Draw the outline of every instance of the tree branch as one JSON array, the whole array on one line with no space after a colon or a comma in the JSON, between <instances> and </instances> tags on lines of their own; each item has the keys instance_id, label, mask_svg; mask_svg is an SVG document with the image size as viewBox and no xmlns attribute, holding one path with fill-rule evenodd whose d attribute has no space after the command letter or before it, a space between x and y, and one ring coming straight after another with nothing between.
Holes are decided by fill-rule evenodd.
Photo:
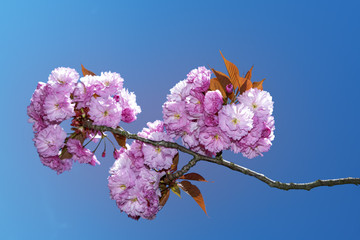
<instances>
[{"instance_id":1,"label":"tree branch","mask_svg":"<svg viewBox=\"0 0 360 240\"><path fill-rule=\"evenodd\" d=\"M272 187L284 190L300 189L305 190L310 190L317 187L324 186L330 186L350 184L359 185L360 183L360 178L350 178L352 177L335 179L320 180L320 179L313 182L303 183L285 183L273 180L260 173L254 171L226 160L222 158L221 153L214 158L202 155L198 153L192 151L188 149L183 146L173 142L161 141L156 141L140 137L140 136L128 132L119 128L113 128L105 126L100 126L94 125L89 121L85 121L83 125L86 128L104 132L107 131L124 136L128 139L138 140L142 142L156 146L162 146L168 148L173 148L193 156L193 159L180 170L172 174L168 175L168 180L176 179L182 176L187 172L199 161L202 160L224 166L247 175L254 177Z\"/></svg>"}]
</instances>

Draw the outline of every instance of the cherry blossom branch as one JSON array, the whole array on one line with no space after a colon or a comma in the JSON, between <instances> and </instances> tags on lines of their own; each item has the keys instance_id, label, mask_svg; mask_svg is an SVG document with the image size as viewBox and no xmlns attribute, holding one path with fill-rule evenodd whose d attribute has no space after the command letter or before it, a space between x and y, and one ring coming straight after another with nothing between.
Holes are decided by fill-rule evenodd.
<instances>
[{"instance_id":1,"label":"cherry blossom branch","mask_svg":"<svg viewBox=\"0 0 360 240\"><path fill-rule=\"evenodd\" d=\"M220 165L227 167L231 169L256 178L261 181L272 187L284 190L300 189L305 190L310 190L317 187L324 186L330 186L350 184L359 185L360 183L360 178L351 178L353 177L335 179L319 180L321 179L312 182L304 183L285 183L273 180L260 173L254 171L229 161L223 159L221 153L214 158L202 155L198 153L192 151L188 149L183 146L173 142L163 141L155 141L141 137L136 134L133 134L119 128L113 128L105 126L100 126L94 125L89 121L85 121L82 125L87 128L103 132L107 131L124 136L128 139L132 139L136 140L156 146L162 146L168 148L173 148L193 156L193 159L188 162L182 169L174 173L167 176L167 179L170 181L178 178L182 176L190 170L197 162L201 160L214 163Z\"/></svg>"}]
</instances>

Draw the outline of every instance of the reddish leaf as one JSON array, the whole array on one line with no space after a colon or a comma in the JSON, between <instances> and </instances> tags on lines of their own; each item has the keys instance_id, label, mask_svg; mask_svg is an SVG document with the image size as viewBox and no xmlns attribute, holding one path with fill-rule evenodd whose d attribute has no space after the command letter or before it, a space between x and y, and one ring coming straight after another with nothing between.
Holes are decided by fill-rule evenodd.
<instances>
[{"instance_id":1,"label":"reddish leaf","mask_svg":"<svg viewBox=\"0 0 360 240\"><path fill-rule=\"evenodd\" d=\"M169 198L170 194L170 190L168 189L167 188L160 198L159 203L159 204L162 208L166 203Z\"/></svg>"},{"instance_id":2,"label":"reddish leaf","mask_svg":"<svg viewBox=\"0 0 360 240\"><path fill-rule=\"evenodd\" d=\"M197 181L208 182L208 181L203 178L200 174L194 173L190 173L186 174L181 177L180 178L180 179L184 179Z\"/></svg>"},{"instance_id":3,"label":"reddish leaf","mask_svg":"<svg viewBox=\"0 0 360 240\"><path fill-rule=\"evenodd\" d=\"M253 65L250 70L246 73L245 78L246 79L250 80L251 82L252 73Z\"/></svg>"},{"instance_id":4,"label":"reddish leaf","mask_svg":"<svg viewBox=\"0 0 360 240\"><path fill-rule=\"evenodd\" d=\"M120 146L126 149L127 149L126 144L126 137L122 135L113 133L113 135L115 139L119 145Z\"/></svg>"},{"instance_id":5,"label":"reddish leaf","mask_svg":"<svg viewBox=\"0 0 360 240\"><path fill-rule=\"evenodd\" d=\"M240 90L240 94L241 94L246 91L252 88L252 84L250 80L248 79L246 79L245 83L241 86Z\"/></svg>"},{"instance_id":6,"label":"reddish leaf","mask_svg":"<svg viewBox=\"0 0 360 240\"><path fill-rule=\"evenodd\" d=\"M174 156L172 164L170 168L171 171L174 172L178 169L177 168L179 160L179 153L178 153Z\"/></svg>"},{"instance_id":7,"label":"reddish leaf","mask_svg":"<svg viewBox=\"0 0 360 240\"><path fill-rule=\"evenodd\" d=\"M200 191L196 186L192 184L188 181L183 181L179 183L178 182L178 186L193 198L206 214L207 216L207 214L204 201L202 195Z\"/></svg>"},{"instance_id":8,"label":"reddish leaf","mask_svg":"<svg viewBox=\"0 0 360 240\"><path fill-rule=\"evenodd\" d=\"M222 85L217 78L212 78L210 81L210 90L212 91L219 90L221 93L224 99L227 95L226 92L225 88L226 89L225 87L224 89Z\"/></svg>"},{"instance_id":9,"label":"reddish leaf","mask_svg":"<svg viewBox=\"0 0 360 240\"><path fill-rule=\"evenodd\" d=\"M264 79L259 82L253 82L253 88L257 88L258 89L263 90L263 86L262 85L265 79Z\"/></svg>"},{"instance_id":10,"label":"reddish leaf","mask_svg":"<svg viewBox=\"0 0 360 240\"><path fill-rule=\"evenodd\" d=\"M176 184L172 186L171 189L175 194L181 198L181 195L179 186Z\"/></svg>"},{"instance_id":11,"label":"reddish leaf","mask_svg":"<svg viewBox=\"0 0 360 240\"><path fill-rule=\"evenodd\" d=\"M217 71L213 69L212 70L216 76L216 77L221 85L222 89L224 90L225 96L224 98L228 97L231 94L226 92L226 87L228 84L232 84L228 76L225 74L221 72Z\"/></svg>"},{"instance_id":12,"label":"reddish leaf","mask_svg":"<svg viewBox=\"0 0 360 240\"><path fill-rule=\"evenodd\" d=\"M225 63L228 73L230 77L230 80L234 87L234 89L239 88L243 85L245 79L241 77L240 77L238 68L232 63L226 59L225 58L222 53L220 50L220 52L221 54Z\"/></svg>"},{"instance_id":13,"label":"reddish leaf","mask_svg":"<svg viewBox=\"0 0 360 240\"><path fill-rule=\"evenodd\" d=\"M68 152L66 145L65 147L63 147L59 157L61 160L68 159L72 158L73 155L72 154Z\"/></svg>"},{"instance_id":14,"label":"reddish leaf","mask_svg":"<svg viewBox=\"0 0 360 240\"><path fill-rule=\"evenodd\" d=\"M95 76L96 74L88 70L81 64L82 70L82 72L84 76L88 75Z\"/></svg>"}]
</instances>

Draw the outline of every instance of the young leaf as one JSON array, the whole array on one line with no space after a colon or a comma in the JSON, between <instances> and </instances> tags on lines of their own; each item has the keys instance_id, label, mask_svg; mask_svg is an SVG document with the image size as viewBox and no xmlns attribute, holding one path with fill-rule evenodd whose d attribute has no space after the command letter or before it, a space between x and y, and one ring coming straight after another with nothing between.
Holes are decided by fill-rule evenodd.
<instances>
[{"instance_id":1,"label":"young leaf","mask_svg":"<svg viewBox=\"0 0 360 240\"><path fill-rule=\"evenodd\" d=\"M192 184L188 181L183 181L178 183L178 186L193 198L206 214L207 216L207 214L204 201L202 195L200 191L196 186Z\"/></svg>"},{"instance_id":2,"label":"young leaf","mask_svg":"<svg viewBox=\"0 0 360 240\"><path fill-rule=\"evenodd\" d=\"M174 156L172 164L170 168L171 172L175 172L177 170L177 166L179 161L179 153L178 153Z\"/></svg>"},{"instance_id":3,"label":"young leaf","mask_svg":"<svg viewBox=\"0 0 360 240\"><path fill-rule=\"evenodd\" d=\"M81 64L82 70L82 72L84 76L88 75L95 76L96 74L88 70Z\"/></svg>"},{"instance_id":4,"label":"young leaf","mask_svg":"<svg viewBox=\"0 0 360 240\"><path fill-rule=\"evenodd\" d=\"M250 70L246 73L245 78L246 79L250 80L251 82L252 73L253 65Z\"/></svg>"},{"instance_id":5,"label":"young leaf","mask_svg":"<svg viewBox=\"0 0 360 240\"><path fill-rule=\"evenodd\" d=\"M223 73L219 71L217 71L213 69L211 69L215 75L221 86L224 91L225 95L225 98L229 96L229 93L226 92L226 86L229 84L231 84L231 82L228 76L227 76Z\"/></svg>"},{"instance_id":6,"label":"young leaf","mask_svg":"<svg viewBox=\"0 0 360 240\"><path fill-rule=\"evenodd\" d=\"M181 179L192 180L196 181L209 182L203 178L200 174L196 173L190 173L186 174L179 178Z\"/></svg>"},{"instance_id":7,"label":"young leaf","mask_svg":"<svg viewBox=\"0 0 360 240\"><path fill-rule=\"evenodd\" d=\"M126 144L126 138L125 136L113 133L113 135L115 139L119 145L120 146L126 149L127 149Z\"/></svg>"},{"instance_id":8,"label":"young leaf","mask_svg":"<svg viewBox=\"0 0 360 240\"><path fill-rule=\"evenodd\" d=\"M246 79L245 83L241 86L240 90L240 94L241 94L246 91L252 88L252 84L250 80L248 79Z\"/></svg>"},{"instance_id":9,"label":"young leaf","mask_svg":"<svg viewBox=\"0 0 360 240\"><path fill-rule=\"evenodd\" d=\"M72 158L73 155L72 154L68 152L66 145L65 147L63 147L59 157L61 160L68 159Z\"/></svg>"},{"instance_id":10,"label":"young leaf","mask_svg":"<svg viewBox=\"0 0 360 240\"><path fill-rule=\"evenodd\" d=\"M164 206L169 198L170 194L170 190L168 189L164 190L166 191L161 195L159 202L159 204L162 208Z\"/></svg>"},{"instance_id":11,"label":"young leaf","mask_svg":"<svg viewBox=\"0 0 360 240\"><path fill-rule=\"evenodd\" d=\"M220 83L218 79L216 78L212 78L210 81L210 90L212 91L219 90L221 93L224 99L228 98L227 97L226 91Z\"/></svg>"},{"instance_id":12,"label":"young leaf","mask_svg":"<svg viewBox=\"0 0 360 240\"><path fill-rule=\"evenodd\" d=\"M234 89L239 88L240 90L240 88L243 84L245 80L244 78L240 77L239 71L237 67L232 63L226 59L225 58L220 50L220 53L222 56L226 66L228 73L230 77L230 80L233 85Z\"/></svg>"},{"instance_id":13,"label":"young leaf","mask_svg":"<svg viewBox=\"0 0 360 240\"><path fill-rule=\"evenodd\" d=\"M262 85L265 79L264 79L259 82L253 82L253 88L256 88L260 90L263 90L263 86Z\"/></svg>"},{"instance_id":14,"label":"young leaf","mask_svg":"<svg viewBox=\"0 0 360 240\"><path fill-rule=\"evenodd\" d=\"M176 184L172 186L171 189L175 194L181 198L181 195L179 186Z\"/></svg>"}]
</instances>

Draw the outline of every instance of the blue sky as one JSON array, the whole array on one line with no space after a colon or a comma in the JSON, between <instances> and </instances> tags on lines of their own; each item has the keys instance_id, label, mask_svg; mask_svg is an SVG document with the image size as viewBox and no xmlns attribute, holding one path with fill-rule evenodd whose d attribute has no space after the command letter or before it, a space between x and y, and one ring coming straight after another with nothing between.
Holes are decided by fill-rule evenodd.
<instances>
[{"instance_id":1,"label":"blue sky","mask_svg":"<svg viewBox=\"0 0 360 240\"><path fill-rule=\"evenodd\" d=\"M244 73L254 64L253 81L265 78L264 89L270 92L275 103L274 113L276 124L275 139L271 150L263 156L251 160L226 152L224 157L280 181L306 182L321 178L360 177L360 159L358 154L360 129L357 125L359 118L359 80L360 4L355 1L130 1L6 1L0 1L0 62L2 90L0 95L2 114L1 123L3 136L1 140L2 164L0 171L0 239L98 239L102 238L135 239L217 239L221 238L264 239L358 239L360 232L360 188L355 186L322 187L311 191L284 191L271 188L255 179L209 163L201 162L193 169L212 182L198 184L203 194L209 216L205 215L190 197L183 195L182 200L173 195L154 221L134 221L119 211L109 196L107 185L108 170L114 160L110 158L101 159L102 165L98 167L74 165L72 170L59 176L41 164L32 141L31 125L27 123L26 108L38 81L46 81L51 70L60 66L71 67L81 71L80 63L96 73L109 70L120 73L125 80L124 86L136 93L138 103L143 109L136 122L123 127L132 132L140 131L147 122L162 118L162 105L171 87L184 78L190 70L199 66L210 66L226 72L219 50ZM180 162L185 163L188 157L182 156Z\"/></svg>"}]
</instances>

